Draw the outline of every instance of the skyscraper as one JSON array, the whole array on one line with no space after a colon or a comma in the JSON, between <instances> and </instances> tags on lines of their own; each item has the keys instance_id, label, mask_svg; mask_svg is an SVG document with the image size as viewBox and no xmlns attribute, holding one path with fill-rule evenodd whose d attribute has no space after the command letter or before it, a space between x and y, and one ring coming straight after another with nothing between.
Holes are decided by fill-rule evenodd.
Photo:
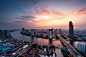
<instances>
[{"instance_id":1,"label":"skyscraper","mask_svg":"<svg viewBox=\"0 0 86 57\"><path fill-rule=\"evenodd\" d=\"M72 21L70 21L69 24L69 38L73 38L74 36L73 25Z\"/></svg>"},{"instance_id":2,"label":"skyscraper","mask_svg":"<svg viewBox=\"0 0 86 57\"><path fill-rule=\"evenodd\" d=\"M4 30L4 37L8 36L7 35L7 30Z\"/></svg>"},{"instance_id":3,"label":"skyscraper","mask_svg":"<svg viewBox=\"0 0 86 57\"><path fill-rule=\"evenodd\" d=\"M31 29L31 36L34 36L34 29Z\"/></svg>"},{"instance_id":4,"label":"skyscraper","mask_svg":"<svg viewBox=\"0 0 86 57\"><path fill-rule=\"evenodd\" d=\"M36 30L36 36L37 34L37 28Z\"/></svg>"},{"instance_id":5,"label":"skyscraper","mask_svg":"<svg viewBox=\"0 0 86 57\"><path fill-rule=\"evenodd\" d=\"M50 29L49 30L49 39L53 38L52 37L52 33L53 35L52 31L54 30Z\"/></svg>"},{"instance_id":6,"label":"skyscraper","mask_svg":"<svg viewBox=\"0 0 86 57\"><path fill-rule=\"evenodd\" d=\"M61 29L59 29L59 33L61 34Z\"/></svg>"},{"instance_id":7,"label":"skyscraper","mask_svg":"<svg viewBox=\"0 0 86 57\"><path fill-rule=\"evenodd\" d=\"M22 33L24 33L24 28L22 28Z\"/></svg>"},{"instance_id":8,"label":"skyscraper","mask_svg":"<svg viewBox=\"0 0 86 57\"><path fill-rule=\"evenodd\" d=\"M0 31L0 37L4 36L3 35L3 31L1 29Z\"/></svg>"}]
</instances>

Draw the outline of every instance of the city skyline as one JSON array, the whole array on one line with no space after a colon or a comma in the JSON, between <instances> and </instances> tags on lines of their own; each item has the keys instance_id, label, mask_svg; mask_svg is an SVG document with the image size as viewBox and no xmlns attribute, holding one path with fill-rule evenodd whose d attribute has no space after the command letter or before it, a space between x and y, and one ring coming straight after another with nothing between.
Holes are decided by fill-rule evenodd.
<instances>
[{"instance_id":1,"label":"city skyline","mask_svg":"<svg viewBox=\"0 0 86 57\"><path fill-rule=\"evenodd\" d=\"M1 7L0 12L0 29L20 29L24 27L25 28L30 29L34 28L32 29L44 29L55 28L68 29L69 27L69 21L72 21L74 26L74 29L86 29L86 1L84 0L64 0L66 1L62 0L40 0L42 1L38 0L14 0L16 1L10 0L0 0L0 9Z\"/></svg>"}]
</instances>

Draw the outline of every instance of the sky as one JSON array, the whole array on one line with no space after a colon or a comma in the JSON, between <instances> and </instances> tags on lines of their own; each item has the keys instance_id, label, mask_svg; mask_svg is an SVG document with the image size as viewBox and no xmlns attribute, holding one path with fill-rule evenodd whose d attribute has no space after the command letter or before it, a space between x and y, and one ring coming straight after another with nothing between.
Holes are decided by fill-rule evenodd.
<instances>
[{"instance_id":1,"label":"sky","mask_svg":"<svg viewBox=\"0 0 86 57\"><path fill-rule=\"evenodd\" d=\"M53 28L57 29L55 28L68 29L69 27L69 21L72 21L74 26L74 29L86 29L86 0L0 0L0 29L19 29L23 28L30 29L46 29Z\"/></svg>"}]
</instances>

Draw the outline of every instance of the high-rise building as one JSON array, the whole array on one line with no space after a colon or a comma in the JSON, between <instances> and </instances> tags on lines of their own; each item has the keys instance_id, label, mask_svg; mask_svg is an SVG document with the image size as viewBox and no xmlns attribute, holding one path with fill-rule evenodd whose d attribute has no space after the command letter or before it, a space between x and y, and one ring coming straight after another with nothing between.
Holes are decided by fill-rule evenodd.
<instances>
[{"instance_id":1,"label":"high-rise building","mask_svg":"<svg viewBox=\"0 0 86 57\"><path fill-rule=\"evenodd\" d=\"M4 37L8 36L7 35L7 30L4 30Z\"/></svg>"},{"instance_id":2,"label":"high-rise building","mask_svg":"<svg viewBox=\"0 0 86 57\"><path fill-rule=\"evenodd\" d=\"M31 36L34 36L34 29L31 29Z\"/></svg>"},{"instance_id":3,"label":"high-rise building","mask_svg":"<svg viewBox=\"0 0 86 57\"><path fill-rule=\"evenodd\" d=\"M11 35L10 34L10 31L8 29L7 31L7 36Z\"/></svg>"},{"instance_id":4,"label":"high-rise building","mask_svg":"<svg viewBox=\"0 0 86 57\"><path fill-rule=\"evenodd\" d=\"M0 30L0 37L6 37L10 35L10 31L8 30Z\"/></svg>"},{"instance_id":5,"label":"high-rise building","mask_svg":"<svg viewBox=\"0 0 86 57\"><path fill-rule=\"evenodd\" d=\"M36 36L37 34L37 28L36 30Z\"/></svg>"},{"instance_id":6,"label":"high-rise building","mask_svg":"<svg viewBox=\"0 0 86 57\"><path fill-rule=\"evenodd\" d=\"M59 34L61 34L61 29L59 29Z\"/></svg>"},{"instance_id":7,"label":"high-rise building","mask_svg":"<svg viewBox=\"0 0 86 57\"><path fill-rule=\"evenodd\" d=\"M56 28L55 30L56 34L58 31Z\"/></svg>"},{"instance_id":8,"label":"high-rise building","mask_svg":"<svg viewBox=\"0 0 86 57\"><path fill-rule=\"evenodd\" d=\"M77 43L77 50L81 51L82 52L86 52L86 44Z\"/></svg>"},{"instance_id":9,"label":"high-rise building","mask_svg":"<svg viewBox=\"0 0 86 57\"><path fill-rule=\"evenodd\" d=\"M69 24L69 38L73 38L74 36L73 25L72 21L70 21Z\"/></svg>"},{"instance_id":10,"label":"high-rise building","mask_svg":"<svg viewBox=\"0 0 86 57\"><path fill-rule=\"evenodd\" d=\"M49 39L53 38L52 37L52 36L53 32L52 34L53 29L49 29Z\"/></svg>"},{"instance_id":11,"label":"high-rise building","mask_svg":"<svg viewBox=\"0 0 86 57\"><path fill-rule=\"evenodd\" d=\"M26 30L26 34L29 34L28 31L29 30Z\"/></svg>"},{"instance_id":12,"label":"high-rise building","mask_svg":"<svg viewBox=\"0 0 86 57\"><path fill-rule=\"evenodd\" d=\"M3 35L3 33L1 29L0 31L0 37L4 36Z\"/></svg>"},{"instance_id":13,"label":"high-rise building","mask_svg":"<svg viewBox=\"0 0 86 57\"><path fill-rule=\"evenodd\" d=\"M4 37L8 36L7 31L8 30L2 30L3 34L2 38L3 37Z\"/></svg>"},{"instance_id":14,"label":"high-rise building","mask_svg":"<svg viewBox=\"0 0 86 57\"><path fill-rule=\"evenodd\" d=\"M22 33L24 33L24 28L22 28Z\"/></svg>"},{"instance_id":15,"label":"high-rise building","mask_svg":"<svg viewBox=\"0 0 86 57\"><path fill-rule=\"evenodd\" d=\"M51 30L51 35L53 35L54 29L53 28L49 30Z\"/></svg>"},{"instance_id":16,"label":"high-rise building","mask_svg":"<svg viewBox=\"0 0 86 57\"><path fill-rule=\"evenodd\" d=\"M4 30L2 30L3 34L2 38L3 36L4 38Z\"/></svg>"}]
</instances>

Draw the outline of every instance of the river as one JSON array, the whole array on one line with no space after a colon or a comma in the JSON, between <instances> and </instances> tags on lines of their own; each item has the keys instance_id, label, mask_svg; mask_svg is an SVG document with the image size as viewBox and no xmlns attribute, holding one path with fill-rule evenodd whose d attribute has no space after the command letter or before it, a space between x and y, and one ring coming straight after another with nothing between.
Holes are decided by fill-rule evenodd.
<instances>
[{"instance_id":1,"label":"river","mask_svg":"<svg viewBox=\"0 0 86 57\"><path fill-rule=\"evenodd\" d=\"M60 41L61 40L55 40L49 41L49 39L37 38L36 37L32 38L29 36L24 35L20 33L22 31L15 31L11 33L12 37L19 40L28 41L35 44L42 45L52 45L57 46L61 48L63 47L63 46ZM84 43L86 42L74 41L67 41L67 42L76 48L77 48L77 43Z\"/></svg>"}]
</instances>

